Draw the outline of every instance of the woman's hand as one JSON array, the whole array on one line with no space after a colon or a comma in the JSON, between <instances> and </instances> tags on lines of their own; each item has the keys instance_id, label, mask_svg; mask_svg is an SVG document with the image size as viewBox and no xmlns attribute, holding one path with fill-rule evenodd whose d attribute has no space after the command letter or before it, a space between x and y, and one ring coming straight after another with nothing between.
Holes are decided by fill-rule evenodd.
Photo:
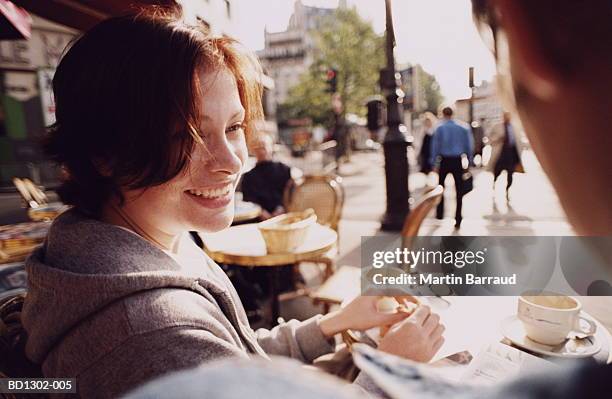
<instances>
[{"instance_id":1,"label":"woman's hand","mask_svg":"<svg viewBox=\"0 0 612 399\"><path fill-rule=\"evenodd\" d=\"M378 349L385 352L408 359L420 362L428 362L437 352L444 342L444 338L442 337L445 327L439 323L440 318L437 314L431 313L429 307L421 304L411 315L399 323L391 327L379 344Z\"/></svg>"},{"instance_id":2,"label":"woman's hand","mask_svg":"<svg viewBox=\"0 0 612 399\"><path fill-rule=\"evenodd\" d=\"M407 318L411 314L403 312L399 312L391 314L386 313L382 313L377 310L377 303L381 296L359 296L352 301L346 306L335 312L330 313L322 317L319 321L319 325L324 335L330 337L340 332L350 329L360 331L367 330L371 328L390 325L397 323ZM396 299L401 305L404 301L417 302L414 298L410 296L397 296Z\"/></svg>"}]
</instances>

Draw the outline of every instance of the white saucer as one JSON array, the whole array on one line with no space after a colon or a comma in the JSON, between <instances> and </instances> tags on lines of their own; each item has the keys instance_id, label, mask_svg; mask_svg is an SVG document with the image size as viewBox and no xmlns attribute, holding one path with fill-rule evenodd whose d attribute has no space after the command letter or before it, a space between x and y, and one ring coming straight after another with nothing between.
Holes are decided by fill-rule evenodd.
<instances>
[{"instance_id":1,"label":"white saucer","mask_svg":"<svg viewBox=\"0 0 612 399\"><path fill-rule=\"evenodd\" d=\"M501 324L501 333L514 344L535 353L553 357L568 358L581 358L590 357L598 353L601 349L601 344L595 336L590 336L583 339L569 339L563 344L556 345L552 346L539 343L527 338L523 324L515 314L503 320Z\"/></svg>"}]
</instances>

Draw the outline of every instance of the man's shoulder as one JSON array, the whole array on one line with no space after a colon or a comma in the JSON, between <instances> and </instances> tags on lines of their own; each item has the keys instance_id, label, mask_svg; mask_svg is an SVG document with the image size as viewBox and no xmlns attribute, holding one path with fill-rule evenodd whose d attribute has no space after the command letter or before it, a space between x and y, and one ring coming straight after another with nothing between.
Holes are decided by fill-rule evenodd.
<instances>
[{"instance_id":1,"label":"man's shoulder","mask_svg":"<svg viewBox=\"0 0 612 399\"><path fill-rule=\"evenodd\" d=\"M281 161L275 160L273 161L272 161L274 165L280 168L285 169L290 169L290 166Z\"/></svg>"},{"instance_id":2,"label":"man's shoulder","mask_svg":"<svg viewBox=\"0 0 612 399\"><path fill-rule=\"evenodd\" d=\"M464 131L469 131L470 127L469 124L459 120L452 120L451 122L455 127L460 129Z\"/></svg>"}]
</instances>

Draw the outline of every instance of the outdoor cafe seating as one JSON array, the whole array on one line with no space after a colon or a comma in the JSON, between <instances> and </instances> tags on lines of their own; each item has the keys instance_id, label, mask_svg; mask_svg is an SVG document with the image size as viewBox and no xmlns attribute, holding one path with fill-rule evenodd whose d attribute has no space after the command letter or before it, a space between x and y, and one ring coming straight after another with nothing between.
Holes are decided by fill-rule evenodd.
<instances>
[{"instance_id":1,"label":"outdoor cafe seating","mask_svg":"<svg viewBox=\"0 0 612 399\"><path fill-rule=\"evenodd\" d=\"M318 288L310 293L310 297L316 302L324 304L327 312L332 305L339 305L346 301L359 295L361 286L361 270L359 265L346 265L341 267ZM430 212L439 202L444 192L443 186L437 186L425 193L421 199L417 202L410 213L405 220L401 234L402 243L402 247L406 248L410 248L413 240L418 234L423 221Z\"/></svg>"},{"instance_id":2,"label":"outdoor cafe seating","mask_svg":"<svg viewBox=\"0 0 612 399\"><path fill-rule=\"evenodd\" d=\"M301 244L289 252L281 253L271 253L259 231L257 222L235 226L218 233L201 235L204 250L218 263L248 269L267 268L270 302L269 320L272 325L278 317L280 302L302 296L308 296L311 288L299 282L299 265L307 262L317 266L319 284L333 274L334 260L338 253L338 226L344 202L344 192L339 177L331 175L306 175L289 182L284 194L284 207L289 214L303 212L311 208L318 219ZM279 279L281 268L291 264L293 269L291 286L295 289L282 292ZM240 273L239 269L232 271Z\"/></svg>"}]
</instances>

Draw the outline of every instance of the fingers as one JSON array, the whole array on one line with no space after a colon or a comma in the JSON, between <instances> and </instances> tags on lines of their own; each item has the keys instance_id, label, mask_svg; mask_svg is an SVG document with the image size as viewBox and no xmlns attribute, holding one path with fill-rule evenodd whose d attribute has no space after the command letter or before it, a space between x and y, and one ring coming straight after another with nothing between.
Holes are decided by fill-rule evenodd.
<instances>
[{"instance_id":1,"label":"fingers","mask_svg":"<svg viewBox=\"0 0 612 399\"><path fill-rule=\"evenodd\" d=\"M443 333L445 330L445 326L439 323L431 335L432 339L437 339L441 338Z\"/></svg>"},{"instance_id":2,"label":"fingers","mask_svg":"<svg viewBox=\"0 0 612 399\"><path fill-rule=\"evenodd\" d=\"M414 322L419 325L423 325L430 314L431 312L429 306L423 305L419 305L417 309L411 314L410 319Z\"/></svg>"},{"instance_id":3,"label":"fingers","mask_svg":"<svg viewBox=\"0 0 612 399\"><path fill-rule=\"evenodd\" d=\"M438 352L438 351L444 343L445 341L444 337L440 337L434 344L432 347L432 354L434 354Z\"/></svg>"},{"instance_id":4,"label":"fingers","mask_svg":"<svg viewBox=\"0 0 612 399\"><path fill-rule=\"evenodd\" d=\"M381 324L390 325L392 325L400 322L409 317L410 317L410 313L398 312L392 314L384 315L384 319L381 322Z\"/></svg>"},{"instance_id":5,"label":"fingers","mask_svg":"<svg viewBox=\"0 0 612 399\"><path fill-rule=\"evenodd\" d=\"M423 324L423 329L426 335L431 335L434 331L439 325L440 318L438 314L432 313L431 312Z\"/></svg>"},{"instance_id":6,"label":"fingers","mask_svg":"<svg viewBox=\"0 0 612 399\"><path fill-rule=\"evenodd\" d=\"M407 301L418 305L420 302L417 298L411 295L398 295L393 297L401 304L403 304Z\"/></svg>"}]
</instances>

